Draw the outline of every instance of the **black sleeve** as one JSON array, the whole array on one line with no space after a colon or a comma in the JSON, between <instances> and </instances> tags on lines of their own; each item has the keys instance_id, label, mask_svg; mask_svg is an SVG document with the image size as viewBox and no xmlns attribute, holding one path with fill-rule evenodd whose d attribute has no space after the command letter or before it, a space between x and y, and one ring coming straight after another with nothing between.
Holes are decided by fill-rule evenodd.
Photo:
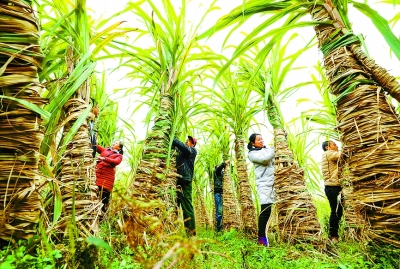
<instances>
[{"instance_id":1,"label":"black sleeve","mask_svg":"<svg viewBox=\"0 0 400 269\"><path fill-rule=\"evenodd\" d=\"M222 169L226 166L226 163L224 162L222 163L215 169L215 173L218 175L220 175L222 173Z\"/></svg>"},{"instance_id":2,"label":"black sleeve","mask_svg":"<svg viewBox=\"0 0 400 269\"><path fill-rule=\"evenodd\" d=\"M178 148L184 155L189 156L192 154L192 149L191 147L187 146L183 143L177 139L175 137L174 139L172 145Z\"/></svg>"}]
</instances>

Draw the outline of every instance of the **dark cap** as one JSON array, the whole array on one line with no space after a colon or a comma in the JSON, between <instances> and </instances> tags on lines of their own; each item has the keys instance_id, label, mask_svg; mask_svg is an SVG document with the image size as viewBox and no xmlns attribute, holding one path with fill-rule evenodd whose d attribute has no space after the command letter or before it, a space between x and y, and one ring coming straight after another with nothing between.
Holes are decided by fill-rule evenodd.
<instances>
[{"instance_id":1,"label":"dark cap","mask_svg":"<svg viewBox=\"0 0 400 269\"><path fill-rule=\"evenodd\" d=\"M194 145L195 147L197 143L197 140L194 138L195 137L189 136L188 137Z\"/></svg>"}]
</instances>

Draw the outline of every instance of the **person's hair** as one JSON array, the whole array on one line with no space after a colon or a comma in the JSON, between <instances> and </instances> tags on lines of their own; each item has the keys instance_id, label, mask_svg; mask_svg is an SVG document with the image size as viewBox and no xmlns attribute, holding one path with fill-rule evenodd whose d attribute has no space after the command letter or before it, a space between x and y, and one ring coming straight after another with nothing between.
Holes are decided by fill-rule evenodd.
<instances>
[{"instance_id":1,"label":"person's hair","mask_svg":"<svg viewBox=\"0 0 400 269\"><path fill-rule=\"evenodd\" d=\"M120 148L118 151L122 156L123 154L123 144L120 140L119 142Z\"/></svg>"},{"instance_id":2,"label":"person's hair","mask_svg":"<svg viewBox=\"0 0 400 269\"><path fill-rule=\"evenodd\" d=\"M327 151L326 147L329 147L329 143L333 142L330 140L326 141L325 140L322 144L322 147L324 151Z\"/></svg>"},{"instance_id":3,"label":"person's hair","mask_svg":"<svg viewBox=\"0 0 400 269\"><path fill-rule=\"evenodd\" d=\"M249 142L247 146L247 147L249 150L253 147L252 143L254 143L257 135L261 135L257 133L252 133L254 134L251 134L249 138Z\"/></svg>"}]
</instances>

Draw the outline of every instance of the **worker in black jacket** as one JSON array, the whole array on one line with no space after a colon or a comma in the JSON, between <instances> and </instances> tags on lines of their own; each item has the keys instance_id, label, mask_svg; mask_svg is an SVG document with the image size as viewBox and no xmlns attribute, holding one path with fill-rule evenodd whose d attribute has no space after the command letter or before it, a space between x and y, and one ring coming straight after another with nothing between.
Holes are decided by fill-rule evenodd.
<instances>
[{"instance_id":1,"label":"worker in black jacket","mask_svg":"<svg viewBox=\"0 0 400 269\"><path fill-rule=\"evenodd\" d=\"M227 165L229 165L229 160L226 160L226 161L222 163L218 166L215 166L214 173L214 191L215 207L216 213L215 211L216 225L216 231L218 232L222 230L223 207L223 196L222 198L223 190L223 182L224 170Z\"/></svg>"},{"instance_id":2,"label":"worker in black jacket","mask_svg":"<svg viewBox=\"0 0 400 269\"><path fill-rule=\"evenodd\" d=\"M196 235L195 222L195 218L193 206L192 201L192 181L194 174L194 164L197 153L197 150L194 148L197 142L196 139L189 135L185 143L183 143L174 137L172 145L178 149L179 153L176 159L176 163L177 173L180 175L177 182L177 201L178 205L182 208L184 220L184 225L190 235Z\"/></svg>"}]
</instances>

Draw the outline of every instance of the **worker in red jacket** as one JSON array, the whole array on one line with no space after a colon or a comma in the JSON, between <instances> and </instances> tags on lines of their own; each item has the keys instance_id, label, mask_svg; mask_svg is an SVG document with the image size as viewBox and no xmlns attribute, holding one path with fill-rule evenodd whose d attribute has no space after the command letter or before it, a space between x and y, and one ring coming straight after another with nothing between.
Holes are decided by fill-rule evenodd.
<instances>
[{"instance_id":1,"label":"worker in red jacket","mask_svg":"<svg viewBox=\"0 0 400 269\"><path fill-rule=\"evenodd\" d=\"M98 145L96 146L97 151L100 155L97 160L96 171L96 184L99 189L99 197L103 204L102 209L104 213L107 209L110 198L110 195L113 189L115 178L115 167L121 163L123 156L123 145L121 141L117 141L109 148L104 148Z\"/></svg>"}]
</instances>

